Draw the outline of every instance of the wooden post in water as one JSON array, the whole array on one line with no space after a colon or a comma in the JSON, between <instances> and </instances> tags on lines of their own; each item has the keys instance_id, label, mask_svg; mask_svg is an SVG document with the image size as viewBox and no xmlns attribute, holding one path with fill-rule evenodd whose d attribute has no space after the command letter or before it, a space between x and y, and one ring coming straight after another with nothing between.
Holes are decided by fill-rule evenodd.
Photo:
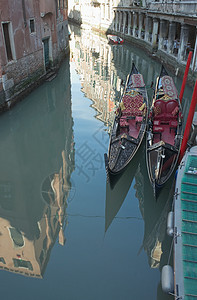
<instances>
[{"instance_id":1,"label":"wooden post in water","mask_svg":"<svg viewBox=\"0 0 197 300\"><path fill-rule=\"evenodd\" d=\"M191 61L192 57L192 53L193 55L192 51L190 51L188 57L186 66L184 75L182 84L180 93L179 98L181 103L182 101L182 100L184 92L185 87L188 74Z\"/></svg>"},{"instance_id":2,"label":"wooden post in water","mask_svg":"<svg viewBox=\"0 0 197 300\"><path fill-rule=\"evenodd\" d=\"M197 80L196 80L194 89L191 102L189 111L185 128L184 134L180 151L179 160L179 164L186 150L187 146L187 144L191 128L193 118L195 110L195 109L197 102Z\"/></svg>"}]
</instances>

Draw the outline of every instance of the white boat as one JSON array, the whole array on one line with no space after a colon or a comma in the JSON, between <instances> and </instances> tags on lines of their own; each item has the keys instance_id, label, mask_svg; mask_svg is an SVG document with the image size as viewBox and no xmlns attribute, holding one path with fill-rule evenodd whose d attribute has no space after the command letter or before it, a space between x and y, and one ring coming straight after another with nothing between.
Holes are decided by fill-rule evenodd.
<instances>
[{"instance_id":1,"label":"white boat","mask_svg":"<svg viewBox=\"0 0 197 300\"><path fill-rule=\"evenodd\" d=\"M187 150L180 164L178 169L175 189L174 202L174 272L175 276L174 280L175 294L183 299L197 299L197 145Z\"/></svg>"},{"instance_id":2,"label":"white boat","mask_svg":"<svg viewBox=\"0 0 197 300\"><path fill-rule=\"evenodd\" d=\"M168 234L173 237L174 251L174 271L169 265L162 268L162 287L164 291L175 296L175 299L179 299L190 300L197 299L197 145L187 150L178 168L174 196L174 211L169 213L167 229ZM171 275L174 274L174 279Z\"/></svg>"},{"instance_id":3,"label":"white boat","mask_svg":"<svg viewBox=\"0 0 197 300\"><path fill-rule=\"evenodd\" d=\"M123 39L115 35L109 35L111 34L107 35L108 42L114 44L121 44L125 41Z\"/></svg>"}]
</instances>

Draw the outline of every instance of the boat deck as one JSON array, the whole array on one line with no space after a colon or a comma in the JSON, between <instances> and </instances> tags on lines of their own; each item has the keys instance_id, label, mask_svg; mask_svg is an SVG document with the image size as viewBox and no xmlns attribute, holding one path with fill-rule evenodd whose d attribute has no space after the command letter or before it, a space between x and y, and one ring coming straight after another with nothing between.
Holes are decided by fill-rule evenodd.
<instances>
[{"instance_id":1,"label":"boat deck","mask_svg":"<svg viewBox=\"0 0 197 300\"><path fill-rule=\"evenodd\" d=\"M177 216L179 207L175 205L175 228L177 228L178 237L176 237L175 250L175 272L176 284L178 284L178 288L179 292L184 290L184 299L186 300L197 299L197 156L189 154L187 160L186 165L183 172L181 177L180 206L180 221L177 221L178 217ZM182 266L180 269L181 261L182 259ZM178 247L182 249L181 253ZM179 272L182 268L182 272L179 273ZM182 280L180 277L182 273Z\"/></svg>"},{"instance_id":2,"label":"boat deck","mask_svg":"<svg viewBox=\"0 0 197 300\"><path fill-rule=\"evenodd\" d=\"M190 295L197 297L197 156L189 156L186 167L186 171L182 179L181 192L181 198L182 220L182 230L183 264L183 269L184 283L185 293L186 299L191 299Z\"/></svg>"},{"instance_id":3,"label":"boat deck","mask_svg":"<svg viewBox=\"0 0 197 300\"><path fill-rule=\"evenodd\" d=\"M154 133L154 138L153 143L157 143L161 140L166 143L171 144L169 145L174 145L175 135L176 132L174 128L170 128L170 125L168 124L162 124L162 131L157 132L159 133Z\"/></svg>"},{"instance_id":4,"label":"boat deck","mask_svg":"<svg viewBox=\"0 0 197 300\"><path fill-rule=\"evenodd\" d=\"M139 131L141 123L142 122L138 122L134 119L132 119L127 121L128 122L128 126L126 127L121 127L120 130L120 134L126 133L127 134L131 137L135 138L136 139L137 139L139 135Z\"/></svg>"}]
</instances>

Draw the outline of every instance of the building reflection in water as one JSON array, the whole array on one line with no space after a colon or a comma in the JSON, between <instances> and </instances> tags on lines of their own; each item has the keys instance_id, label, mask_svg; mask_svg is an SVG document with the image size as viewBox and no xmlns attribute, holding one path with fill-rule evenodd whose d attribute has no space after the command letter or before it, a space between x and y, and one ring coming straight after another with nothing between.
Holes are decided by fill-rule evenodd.
<instances>
[{"instance_id":1,"label":"building reflection in water","mask_svg":"<svg viewBox=\"0 0 197 300\"><path fill-rule=\"evenodd\" d=\"M70 47L71 49L71 60L75 62L76 70L80 76L82 90L87 98L92 101L92 106L96 112L96 118L102 121L108 128L109 133L114 117L114 111L119 100L123 87L121 83L127 76L131 69L133 60L138 70L142 73L147 88L149 99L152 99L152 92L151 86L152 82L156 82L156 78L160 74L161 64L153 60L139 49L126 44L120 45L109 45L105 36L94 32L90 30L80 29L78 26L70 25L71 39ZM132 182L135 176L135 184L134 186L139 203L141 214L144 221L144 237L142 246L139 252L143 249L147 254L149 264L151 268L160 268L168 262L171 243L171 238L166 235L166 229L167 215L171 207L172 198L174 189L174 182L173 177L163 189L156 203L148 176L145 159L145 147L142 145L140 159L136 157L124 173L111 185L107 183L106 188L105 227L105 232L109 228L121 207L128 192ZM164 298L159 285L158 290L159 299ZM187 112L188 108L185 104L182 111ZM178 88L181 80L175 79Z\"/></svg>"},{"instance_id":2,"label":"building reflection in water","mask_svg":"<svg viewBox=\"0 0 197 300\"><path fill-rule=\"evenodd\" d=\"M92 106L96 111L96 118L100 120L110 127L113 121L115 108L124 87L120 84L126 80L128 74L130 73L133 61L135 62L136 66L143 75L146 85L150 86L152 81L158 74L155 70L155 62L150 63L150 59L140 50L130 46L122 45L109 45L105 35L97 34L90 30L81 29L75 25L70 25L71 38L70 47L71 60L75 61L76 70L80 76L82 90L87 98L89 98L92 102Z\"/></svg>"},{"instance_id":3,"label":"building reflection in water","mask_svg":"<svg viewBox=\"0 0 197 300\"><path fill-rule=\"evenodd\" d=\"M116 106L124 87L120 84L125 81L131 69L133 61L140 72L142 73L150 101L151 101L153 93L153 89L149 87L156 82L157 75L159 76L161 69L161 63L157 62L150 57L142 50L130 44L116 45L108 44L106 36L87 29L82 29L78 26L74 25L70 25L71 38L70 45L70 50L71 60L75 62L76 70L80 76L82 90L87 98L89 98L92 102L91 106L95 109L96 113L95 117L103 122L107 125L109 132L113 122ZM190 97L188 101L183 101L183 112L187 115L189 107ZM174 77L178 90L180 89L181 81Z\"/></svg>"},{"instance_id":4,"label":"building reflection in water","mask_svg":"<svg viewBox=\"0 0 197 300\"><path fill-rule=\"evenodd\" d=\"M151 85L152 81L155 81L160 72L160 65L150 59L140 50L124 45L112 45L108 44L106 37L89 30L81 29L78 26L70 25L71 39L71 60L75 62L76 70L80 76L82 90L87 98L93 101L91 106L96 110L96 118L100 120L110 128L113 121L115 108L122 91L121 81L125 79L130 71L133 60L143 76L147 87ZM149 264L151 268L160 268L160 263L164 254L162 244L166 237L166 225L167 215L170 208L172 198L173 188L172 181L163 189L156 203L148 177L145 159L145 145L143 144L139 152L130 165L116 181L113 181L111 185L107 182L106 187L105 227L105 232L113 221L124 201L132 182L135 176L135 181L136 197L138 197L141 214L144 220L144 238L142 247L147 253Z\"/></svg>"},{"instance_id":5,"label":"building reflection in water","mask_svg":"<svg viewBox=\"0 0 197 300\"><path fill-rule=\"evenodd\" d=\"M9 271L24 275L42 278L49 260L52 248L58 236L60 245L65 245L64 231L66 224L66 208L73 195L74 189L71 183L71 175L74 169L75 158L72 114L71 109L71 102L69 62L67 61L60 71L58 77L51 82L46 83L30 95L27 100L23 102L22 106L18 105L11 111L2 116L0 122L1 129L0 136L1 143L0 154L1 167L0 176L0 268Z\"/></svg>"}]
</instances>

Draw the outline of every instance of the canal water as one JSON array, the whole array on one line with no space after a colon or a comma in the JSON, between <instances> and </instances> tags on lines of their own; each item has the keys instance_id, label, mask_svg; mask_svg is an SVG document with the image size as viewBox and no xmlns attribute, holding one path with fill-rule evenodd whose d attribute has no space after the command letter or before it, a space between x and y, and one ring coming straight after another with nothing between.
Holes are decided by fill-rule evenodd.
<instances>
[{"instance_id":1,"label":"canal water","mask_svg":"<svg viewBox=\"0 0 197 300\"><path fill-rule=\"evenodd\" d=\"M115 300L148 299L153 300L172 299L161 291L160 277L162 266L168 263L172 264L172 239L166 235L166 217L171 208L174 185L174 177L165 185L156 203L148 178L145 159L145 144L143 143L135 158L123 174L116 179L111 187L106 181L104 154L107 150L114 109L122 90L121 81L126 79L133 61L143 75L150 97L152 92L150 86L159 74L161 65L139 49L126 43L121 46L112 46L107 43L106 37L71 26L70 56L62 65L56 78L43 84L12 109L0 116L0 248L0 265L1 299L22 299ZM190 88L186 87L183 105L186 116L192 93ZM180 92L181 81L175 77L176 86Z\"/></svg>"}]
</instances>

